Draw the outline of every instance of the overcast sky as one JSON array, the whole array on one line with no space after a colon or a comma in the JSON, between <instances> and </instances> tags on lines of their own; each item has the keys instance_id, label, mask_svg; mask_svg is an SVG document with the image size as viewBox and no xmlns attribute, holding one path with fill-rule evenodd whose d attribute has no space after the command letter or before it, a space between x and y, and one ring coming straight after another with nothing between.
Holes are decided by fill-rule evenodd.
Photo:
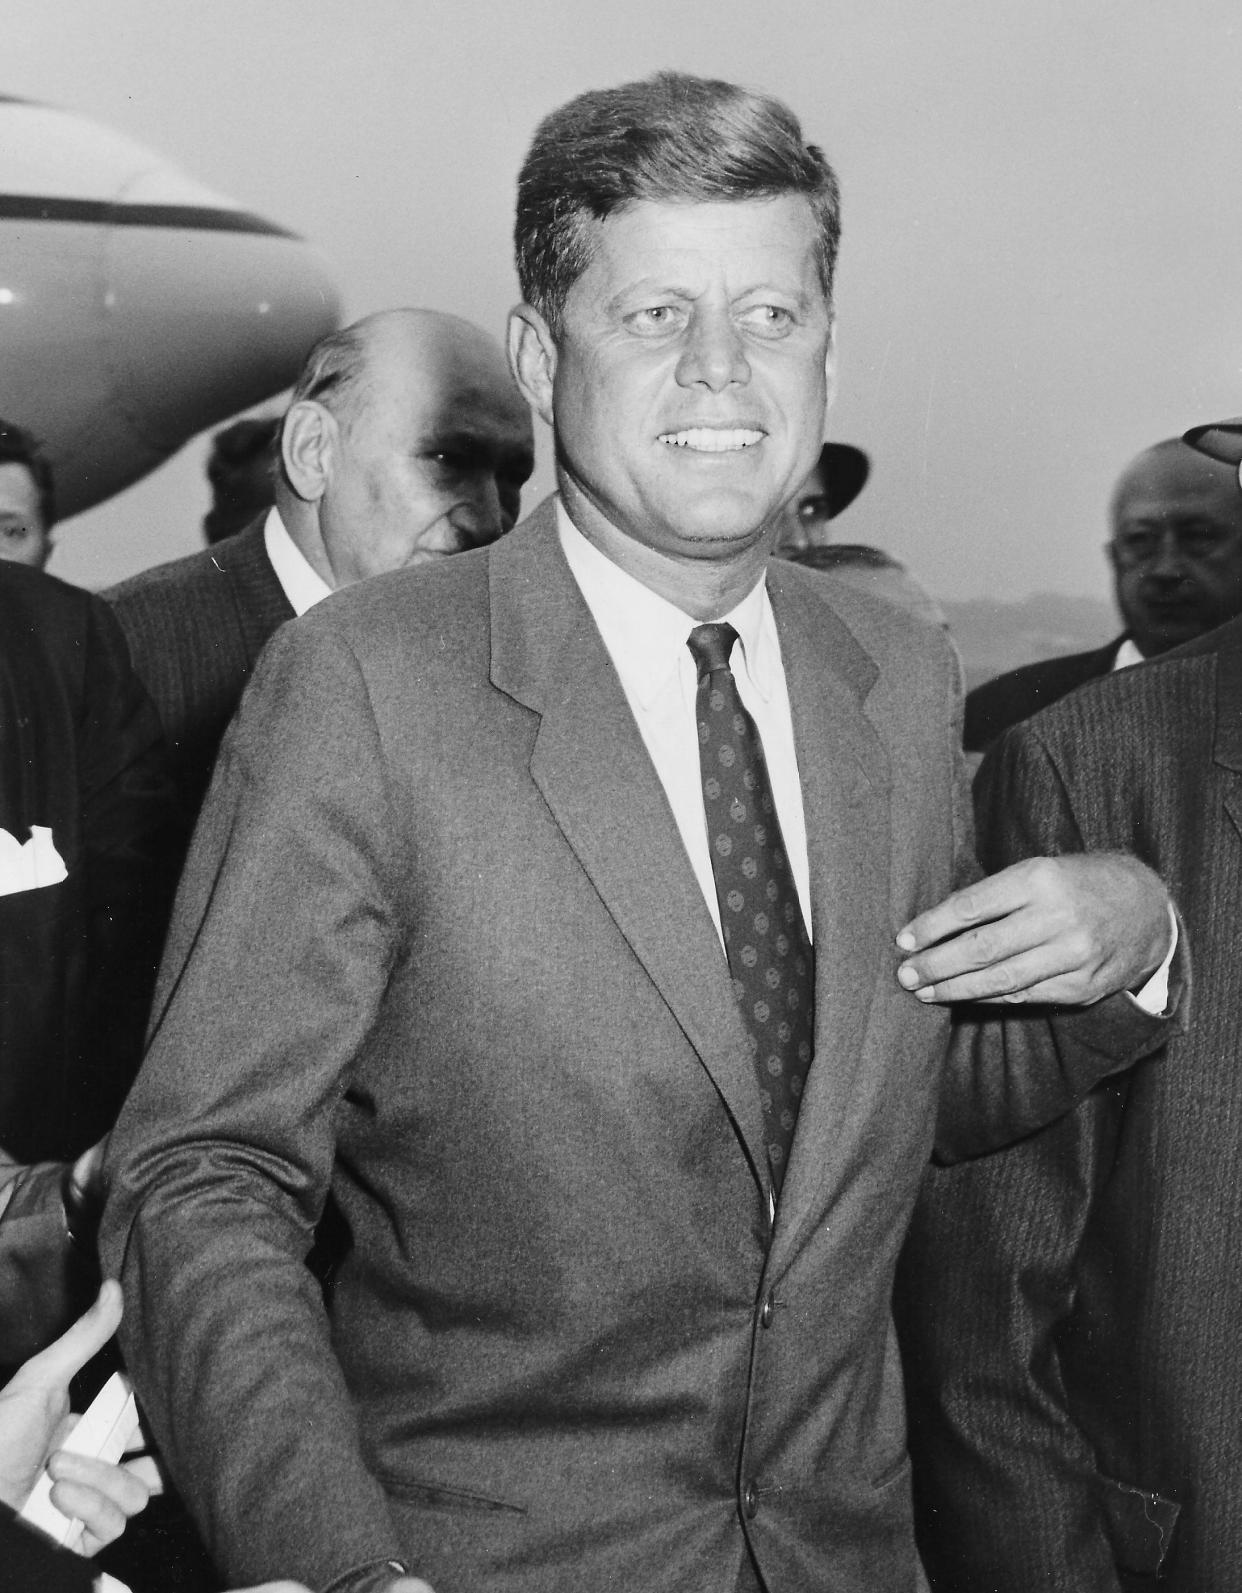
<instances>
[{"instance_id":1,"label":"overcast sky","mask_svg":"<svg viewBox=\"0 0 1242 1593\"><path fill-rule=\"evenodd\" d=\"M871 452L872 485L839 524L840 537L888 546L941 596L1015 596L1048 589L1104 596L1104 506L1113 476L1139 447L1202 419L1242 412L1242 15L1238 0L692 0L594 5L574 0L219 0L197 6L158 0L9 0L0 91L54 103L99 119L149 144L202 181L316 242L329 260L350 318L391 304L422 303L466 314L497 333L516 294L509 245L514 178L536 120L575 92L670 67L738 79L788 99L841 173L846 234L839 292L840 389L828 433ZM64 527L52 570L92 586L195 547L206 495L197 443L143 484ZM550 483L545 437L539 484Z\"/></svg>"}]
</instances>

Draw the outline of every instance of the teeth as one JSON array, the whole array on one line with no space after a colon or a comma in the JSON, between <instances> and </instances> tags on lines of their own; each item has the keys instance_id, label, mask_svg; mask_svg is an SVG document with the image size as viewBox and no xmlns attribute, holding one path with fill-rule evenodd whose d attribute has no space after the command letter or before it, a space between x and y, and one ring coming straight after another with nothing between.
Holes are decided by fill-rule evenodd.
<instances>
[{"instance_id":1,"label":"teeth","mask_svg":"<svg viewBox=\"0 0 1242 1593\"><path fill-rule=\"evenodd\" d=\"M726 430L705 428L696 428L674 433L661 434L659 440L666 445L698 451L713 452L734 451L752 446L761 441L764 434L760 431L745 429Z\"/></svg>"}]
</instances>

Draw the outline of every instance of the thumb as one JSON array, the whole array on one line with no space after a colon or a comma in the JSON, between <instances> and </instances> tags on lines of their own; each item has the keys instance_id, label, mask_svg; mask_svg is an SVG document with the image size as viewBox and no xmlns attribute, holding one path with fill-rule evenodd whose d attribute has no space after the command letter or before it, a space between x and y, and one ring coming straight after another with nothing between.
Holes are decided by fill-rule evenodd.
<instances>
[{"instance_id":1,"label":"thumb","mask_svg":"<svg viewBox=\"0 0 1242 1593\"><path fill-rule=\"evenodd\" d=\"M66 1386L70 1380L113 1336L122 1316L122 1295L119 1283L109 1280L104 1282L94 1303L68 1330L45 1349L27 1361L15 1376L10 1386L20 1383L27 1385Z\"/></svg>"}]
</instances>

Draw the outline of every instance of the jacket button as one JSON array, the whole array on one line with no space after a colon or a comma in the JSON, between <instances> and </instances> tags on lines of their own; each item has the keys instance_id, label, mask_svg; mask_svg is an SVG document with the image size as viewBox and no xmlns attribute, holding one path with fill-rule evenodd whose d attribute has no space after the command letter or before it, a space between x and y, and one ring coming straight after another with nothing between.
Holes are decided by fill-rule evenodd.
<instances>
[{"instance_id":1,"label":"jacket button","mask_svg":"<svg viewBox=\"0 0 1242 1593\"><path fill-rule=\"evenodd\" d=\"M758 1491L756 1484L752 1481L747 1483L743 1491L742 1498L743 1512L747 1520L752 1520L757 1516L759 1506Z\"/></svg>"},{"instance_id":2,"label":"jacket button","mask_svg":"<svg viewBox=\"0 0 1242 1593\"><path fill-rule=\"evenodd\" d=\"M774 1315L774 1302L770 1293L763 1302L759 1316L760 1326L765 1329L771 1327Z\"/></svg>"}]
</instances>

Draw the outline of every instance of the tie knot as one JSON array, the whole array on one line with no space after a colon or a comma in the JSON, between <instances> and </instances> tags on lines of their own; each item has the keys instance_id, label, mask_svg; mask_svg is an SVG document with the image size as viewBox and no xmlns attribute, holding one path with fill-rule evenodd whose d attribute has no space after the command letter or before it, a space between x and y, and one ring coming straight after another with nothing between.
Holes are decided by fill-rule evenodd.
<instances>
[{"instance_id":1,"label":"tie knot","mask_svg":"<svg viewBox=\"0 0 1242 1593\"><path fill-rule=\"evenodd\" d=\"M713 623L700 625L694 628L687 639L687 645L695 660L700 679L716 671L729 669L732 649L737 637L735 629L728 623Z\"/></svg>"}]
</instances>

